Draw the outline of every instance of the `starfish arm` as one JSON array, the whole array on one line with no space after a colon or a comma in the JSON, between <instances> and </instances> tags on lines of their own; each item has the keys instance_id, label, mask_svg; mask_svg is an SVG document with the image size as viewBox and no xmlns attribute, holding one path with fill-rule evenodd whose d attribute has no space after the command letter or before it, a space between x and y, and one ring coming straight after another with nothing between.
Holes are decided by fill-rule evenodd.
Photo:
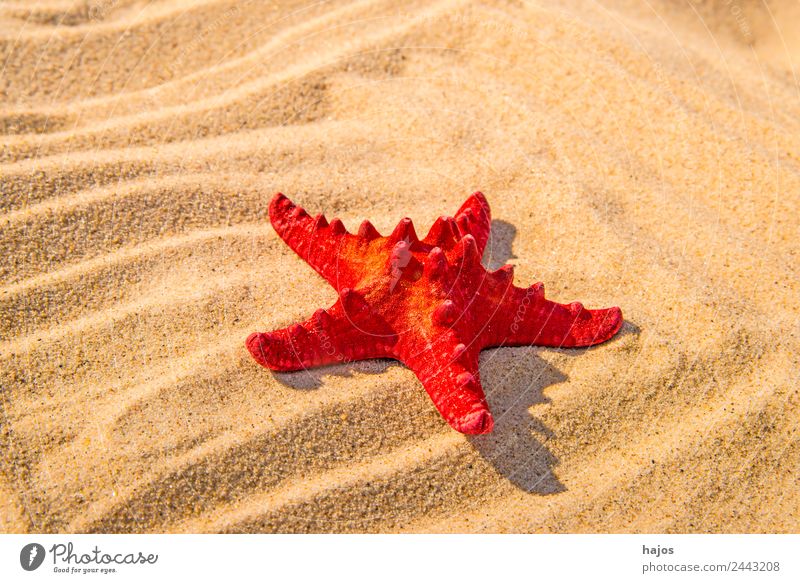
<instances>
[{"instance_id":1,"label":"starfish arm","mask_svg":"<svg viewBox=\"0 0 800 583\"><path fill-rule=\"evenodd\" d=\"M493 422L479 378L478 363L479 349L467 349L463 344L439 343L433 346L430 345L420 352L408 351L400 359L414 372L431 398L438 411L453 428L462 433L471 434L490 433L493 427Z\"/></svg>"},{"instance_id":2,"label":"starfish arm","mask_svg":"<svg viewBox=\"0 0 800 583\"><path fill-rule=\"evenodd\" d=\"M393 335L385 328L380 332L376 332L376 321L367 320L368 314L359 311L361 307L352 300L339 299L329 310L319 310L304 322L267 333L253 333L245 340L248 350L255 360L264 367L277 371L293 371L321 365L345 363L357 360L392 356ZM346 296L353 293L346 289Z\"/></svg>"},{"instance_id":3,"label":"starfish arm","mask_svg":"<svg viewBox=\"0 0 800 583\"><path fill-rule=\"evenodd\" d=\"M484 195L480 192L474 192L459 209L454 218L461 238L467 235L472 235L475 239L479 255L482 256L489 238L491 223L491 212L487 201Z\"/></svg>"},{"instance_id":4,"label":"starfish arm","mask_svg":"<svg viewBox=\"0 0 800 583\"><path fill-rule=\"evenodd\" d=\"M441 216L436 220L423 240L423 243L448 251L455 247L465 236L470 235L475 239L478 252L479 262L488 241L491 222L491 215L488 203L482 193L476 192L469 197L459 209L454 217Z\"/></svg>"},{"instance_id":5,"label":"starfish arm","mask_svg":"<svg viewBox=\"0 0 800 583\"><path fill-rule=\"evenodd\" d=\"M280 192L273 197L269 207L270 220L278 235L305 261L338 291L356 285L360 275L351 268L357 263L360 256L364 255L372 233L353 235L348 233L340 220L335 219L329 224L323 215L312 217L302 208L293 203Z\"/></svg>"},{"instance_id":6,"label":"starfish arm","mask_svg":"<svg viewBox=\"0 0 800 583\"><path fill-rule=\"evenodd\" d=\"M502 300L488 329L488 346L501 346L537 345L555 347L587 347L604 342L614 336L621 327L623 319L621 310L617 307L593 310L585 309L581 303L561 304L544 299L544 287L540 282L525 289L511 287Z\"/></svg>"}]
</instances>

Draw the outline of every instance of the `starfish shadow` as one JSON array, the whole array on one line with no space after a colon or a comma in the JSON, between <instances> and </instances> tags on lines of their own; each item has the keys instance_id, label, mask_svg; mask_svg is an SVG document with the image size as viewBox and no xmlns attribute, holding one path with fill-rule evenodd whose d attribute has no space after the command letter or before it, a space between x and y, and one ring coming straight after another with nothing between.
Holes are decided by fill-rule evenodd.
<instances>
[{"instance_id":1,"label":"starfish shadow","mask_svg":"<svg viewBox=\"0 0 800 583\"><path fill-rule=\"evenodd\" d=\"M516 236L517 230L515 226L505 221L496 219L491 222L490 236L483 255L482 263L490 270L496 270L508 263L508 259L515 259L512 249L513 242Z\"/></svg>"},{"instance_id":2,"label":"starfish shadow","mask_svg":"<svg viewBox=\"0 0 800 583\"><path fill-rule=\"evenodd\" d=\"M638 325L633 322L629 320L625 319L618 333L610 342L618 341L625 337L630 335L634 336L638 338L641 333L641 329Z\"/></svg>"},{"instance_id":3,"label":"starfish shadow","mask_svg":"<svg viewBox=\"0 0 800 583\"><path fill-rule=\"evenodd\" d=\"M553 494L566 490L551 470L559 461L547 448L545 443L554 433L530 412L529 407L550 402L543 394L545 387L566 381L568 377L534 353L539 349L525 347L492 349L486 350L482 355L481 378L495 421L492 434L468 437L469 441L481 456L494 466L497 471L517 487L527 492L542 494Z\"/></svg>"},{"instance_id":4,"label":"starfish shadow","mask_svg":"<svg viewBox=\"0 0 800 583\"><path fill-rule=\"evenodd\" d=\"M517 487L527 492L542 494L558 493L567 490L552 472L559 461L546 447L546 441L555 434L529 411L530 407L551 402L542 392L549 386L567 381L569 377L537 355L541 350L556 351L575 359L595 347L562 349L526 347L486 349L482 354L481 372L482 384L495 420L492 434L468 437L471 444L497 471ZM608 342L621 342L627 336L639 337L641 331L638 325L626 320L618 335ZM624 343L632 350L638 346L638 341Z\"/></svg>"},{"instance_id":5,"label":"starfish shadow","mask_svg":"<svg viewBox=\"0 0 800 583\"><path fill-rule=\"evenodd\" d=\"M392 366L402 366L401 362L391 359L371 359L367 360L355 361L345 365L335 364L291 372L283 372L270 371L275 379L280 383L291 388L301 390L317 390L324 384L323 377L328 376L337 376L347 378L352 377L353 373L368 374L381 374Z\"/></svg>"}]
</instances>

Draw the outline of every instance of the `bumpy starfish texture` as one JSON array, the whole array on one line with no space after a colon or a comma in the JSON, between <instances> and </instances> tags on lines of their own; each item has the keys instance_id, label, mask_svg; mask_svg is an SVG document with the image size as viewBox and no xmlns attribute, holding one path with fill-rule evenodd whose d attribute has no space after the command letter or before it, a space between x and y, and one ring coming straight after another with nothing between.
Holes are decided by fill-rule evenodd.
<instances>
[{"instance_id":1,"label":"bumpy starfish texture","mask_svg":"<svg viewBox=\"0 0 800 583\"><path fill-rule=\"evenodd\" d=\"M283 240L336 290L340 298L329 308L318 310L304 322L271 332L250 334L245 344L257 363L276 371L293 371L327 364L382 357L398 359L414 371L441 414L455 430L468 434L489 433L494 425L479 378L479 353L485 347L532 345L559 347L584 347L604 342L616 334L623 322L620 308L588 310L579 303L560 304L545 299L542 282L523 289L513 285L513 266L507 265L491 273L482 266L481 258L489 237L491 219L489 206L483 194L476 192L463 204L454 217L437 218L426 237L419 240L411 220L405 217L388 237L382 237L369 221L364 221L355 235L348 232L338 218L328 223L323 215L313 218L279 192L268 208L272 225Z\"/></svg>"}]
</instances>

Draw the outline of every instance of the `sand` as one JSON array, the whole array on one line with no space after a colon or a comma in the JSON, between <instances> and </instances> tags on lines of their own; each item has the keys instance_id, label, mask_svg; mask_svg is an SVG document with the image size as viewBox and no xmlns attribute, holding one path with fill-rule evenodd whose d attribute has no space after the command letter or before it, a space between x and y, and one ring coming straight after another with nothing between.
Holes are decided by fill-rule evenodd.
<instances>
[{"instance_id":1,"label":"sand","mask_svg":"<svg viewBox=\"0 0 800 583\"><path fill-rule=\"evenodd\" d=\"M0 532L800 532L800 234L800 10L795 0L507 1L325 2L44 0L0 2L0 391ZM617 339L591 349L505 348L482 352L481 375L497 424L490 436L465 437L446 426L411 371L387 359L274 376L254 363L243 345L248 333L287 325L334 301L334 291L277 238L266 217L267 203L278 189L313 212L340 217L351 230L367 217L385 234L405 215L424 233L438 215L453 213L472 190L486 193L495 218L485 264L515 264L517 286L543 281L553 300L622 308L627 321Z\"/></svg>"}]
</instances>

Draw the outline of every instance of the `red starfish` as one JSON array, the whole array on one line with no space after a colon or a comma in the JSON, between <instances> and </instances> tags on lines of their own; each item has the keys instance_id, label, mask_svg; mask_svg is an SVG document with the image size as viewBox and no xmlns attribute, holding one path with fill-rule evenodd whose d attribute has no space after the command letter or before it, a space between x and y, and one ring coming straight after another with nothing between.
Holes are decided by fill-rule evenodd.
<instances>
[{"instance_id":1,"label":"red starfish","mask_svg":"<svg viewBox=\"0 0 800 583\"><path fill-rule=\"evenodd\" d=\"M382 237L369 221L364 221L356 234L349 234L339 218L328 223L323 215L313 218L279 192L272 200L269 209L272 225L286 243L338 291L339 299L328 310L318 310L306 321L273 332L250 334L245 345L258 363L275 371L293 371L326 364L385 357L399 359L414 371L447 423L464 434L490 433L494 423L479 381L478 358L482 348L494 346L536 345L562 347L590 346L608 340L622 327L622 313L618 307L590 311L577 302L565 305L546 300L541 282L523 290L513 285L513 266L507 265L490 273L480 263L489 235L491 218L488 203L479 191L464 203L453 218L443 216L436 220L425 239L418 239L411 220L404 217L389 237Z\"/></svg>"}]
</instances>

